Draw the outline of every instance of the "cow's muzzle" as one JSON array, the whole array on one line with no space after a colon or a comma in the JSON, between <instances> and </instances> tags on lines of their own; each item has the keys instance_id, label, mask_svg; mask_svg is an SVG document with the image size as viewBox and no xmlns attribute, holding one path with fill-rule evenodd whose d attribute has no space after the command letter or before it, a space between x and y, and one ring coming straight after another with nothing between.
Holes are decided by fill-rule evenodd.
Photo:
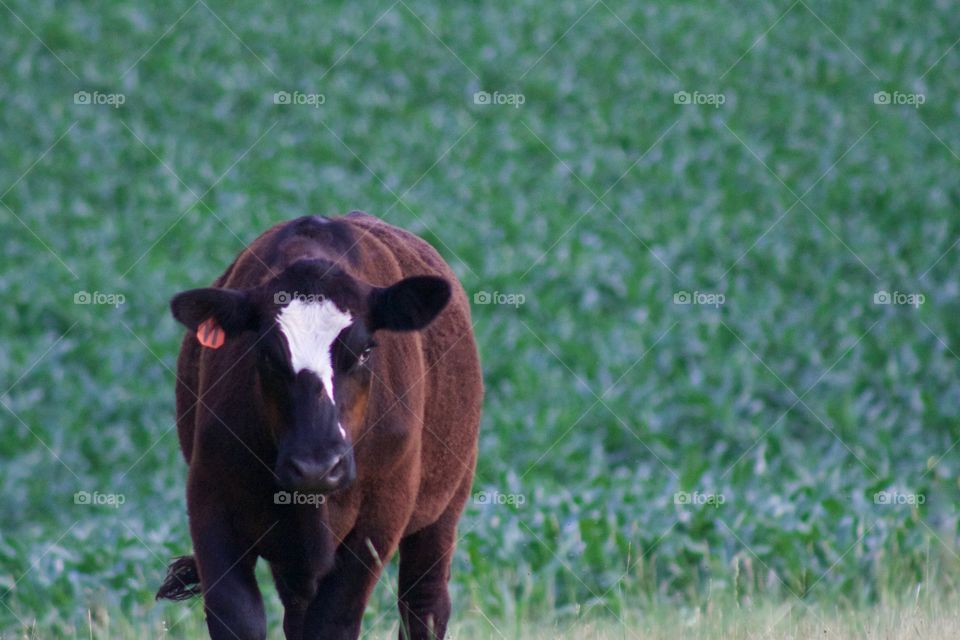
<instances>
[{"instance_id":1,"label":"cow's muzzle","mask_svg":"<svg viewBox=\"0 0 960 640\"><path fill-rule=\"evenodd\" d=\"M295 455L279 459L276 473L280 486L286 490L316 493L330 493L347 488L356 478L356 469L352 449L348 447L345 451L322 459L318 459Z\"/></svg>"}]
</instances>

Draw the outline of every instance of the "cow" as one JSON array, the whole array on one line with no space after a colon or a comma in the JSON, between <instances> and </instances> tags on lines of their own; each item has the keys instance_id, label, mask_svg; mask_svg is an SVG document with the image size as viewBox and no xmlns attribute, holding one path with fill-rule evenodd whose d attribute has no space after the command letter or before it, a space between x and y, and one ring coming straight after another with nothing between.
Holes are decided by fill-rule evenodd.
<instances>
[{"instance_id":1,"label":"cow","mask_svg":"<svg viewBox=\"0 0 960 640\"><path fill-rule=\"evenodd\" d=\"M450 267L430 245L414 235L359 211L340 217L307 216L273 226L247 246L212 286L178 293L171 301L172 316L187 328L176 366L176 423L180 447L188 465L187 503L193 555L174 560L156 597L176 600L202 594L210 638L244 640L266 637L265 611L254 572L258 557L267 560L284 610L283 629L286 639L357 639L366 603L385 563L399 550L400 638L443 638L451 611L448 583L458 521L470 492L475 468L483 386L467 296Z\"/></svg>"}]
</instances>

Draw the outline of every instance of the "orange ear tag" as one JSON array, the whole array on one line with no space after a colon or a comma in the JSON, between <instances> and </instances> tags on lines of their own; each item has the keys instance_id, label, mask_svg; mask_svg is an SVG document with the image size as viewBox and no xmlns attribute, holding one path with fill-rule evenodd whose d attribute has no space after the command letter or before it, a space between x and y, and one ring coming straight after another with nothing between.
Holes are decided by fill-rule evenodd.
<instances>
[{"instance_id":1,"label":"orange ear tag","mask_svg":"<svg viewBox=\"0 0 960 640\"><path fill-rule=\"evenodd\" d=\"M196 336L201 345L208 348L215 349L219 348L224 344L225 336L223 329L218 325L213 317L211 317L201 323L197 328Z\"/></svg>"}]
</instances>

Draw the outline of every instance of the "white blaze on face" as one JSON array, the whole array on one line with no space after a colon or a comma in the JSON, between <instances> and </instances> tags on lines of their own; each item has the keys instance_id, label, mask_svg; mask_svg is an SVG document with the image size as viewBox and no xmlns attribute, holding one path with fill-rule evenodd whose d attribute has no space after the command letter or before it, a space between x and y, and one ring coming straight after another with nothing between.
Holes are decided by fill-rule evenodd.
<instances>
[{"instance_id":1,"label":"white blaze on face","mask_svg":"<svg viewBox=\"0 0 960 640\"><path fill-rule=\"evenodd\" d=\"M331 348L335 339L343 329L351 324L352 318L350 314L342 310L329 300L306 302L300 299L294 299L280 313L277 319L282 332L286 338L291 356L291 364L296 373L306 369L317 375L321 381L326 392L332 402L334 397L333 382L333 368Z\"/></svg>"}]
</instances>

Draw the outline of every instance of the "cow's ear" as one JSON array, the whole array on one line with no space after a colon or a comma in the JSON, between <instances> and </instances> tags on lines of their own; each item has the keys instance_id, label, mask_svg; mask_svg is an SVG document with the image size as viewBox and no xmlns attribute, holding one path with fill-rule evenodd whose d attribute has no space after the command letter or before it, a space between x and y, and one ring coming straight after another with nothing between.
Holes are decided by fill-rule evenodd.
<instances>
[{"instance_id":1,"label":"cow's ear","mask_svg":"<svg viewBox=\"0 0 960 640\"><path fill-rule=\"evenodd\" d=\"M391 286L383 288L374 288L370 294L369 305L369 330L415 331L426 327L444 308L450 299L451 291L449 283L442 278L431 276L414 276L400 281Z\"/></svg>"},{"instance_id":2,"label":"cow's ear","mask_svg":"<svg viewBox=\"0 0 960 640\"><path fill-rule=\"evenodd\" d=\"M229 336L247 330L256 330L258 326L258 316L247 292L235 289L217 288L200 288L182 292L174 296L170 303L173 316L190 330L195 332L201 323L211 319Z\"/></svg>"}]
</instances>

